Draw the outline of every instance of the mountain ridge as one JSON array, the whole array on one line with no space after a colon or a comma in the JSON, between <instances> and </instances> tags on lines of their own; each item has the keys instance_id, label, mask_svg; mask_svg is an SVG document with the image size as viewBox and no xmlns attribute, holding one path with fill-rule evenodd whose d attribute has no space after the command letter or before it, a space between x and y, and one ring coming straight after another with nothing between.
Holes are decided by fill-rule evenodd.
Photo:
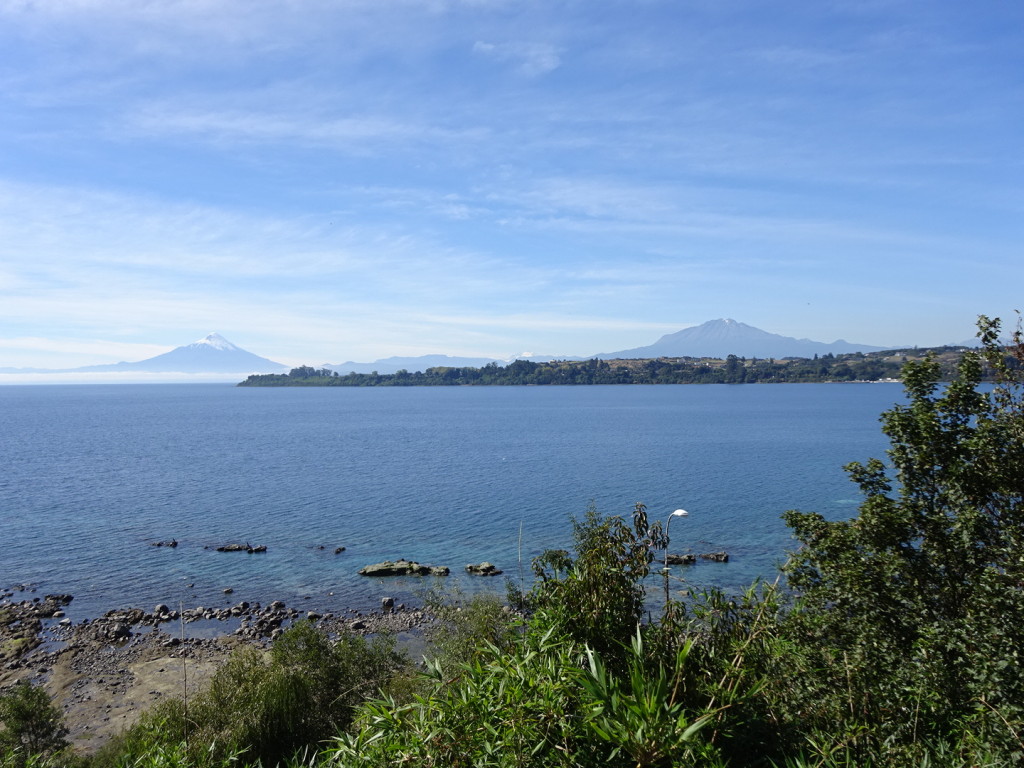
<instances>
[{"instance_id":1,"label":"mountain ridge","mask_svg":"<svg viewBox=\"0 0 1024 768\"><path fill-rule=\"evenodd\" d=\"M520 358L533 362L546 362L554 360L619 359L640 359L666 357L705 357L723 359L731 354L741 357L767 358L806 357L811 358L816 355L880 351L897 348L851 343L841 339L831 343L781 336L732 319L722 318L686 328L663 336L651 345L613 352L601 353L582 357L543 355L516 357L508 359L450 357L446 355L425 355L417 357L389 357L366 363L348 362L337 364L324 364L324 368L343 374L352 373L367 373L392 374L404 369L411 372L424 371L431 367L482 367L491 363L506 365Z\"/></svg>"},{"instance_id":2,"label":"mountain ridge","mask_svg":"<svg viewBox=\"0 0 1024 768\"><path fill-rule=\"evenodd\" d=\"M812 357L816 354L839 354L851 352L873 352L893 348L846 342L842 339L829 343L788 337L766 331L729 318L720 318L665 335L653 344L621 351L593 355L599 359L632 359L666 357L706 357L723 358L729 356L767 358Z\"/></svg>"}]
</instances>

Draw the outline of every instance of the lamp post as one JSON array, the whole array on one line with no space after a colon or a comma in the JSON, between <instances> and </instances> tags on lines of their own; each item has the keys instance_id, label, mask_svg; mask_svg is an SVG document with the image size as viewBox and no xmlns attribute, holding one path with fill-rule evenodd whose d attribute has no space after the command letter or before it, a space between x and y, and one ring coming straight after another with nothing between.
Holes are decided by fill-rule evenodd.
<instances>
[{"instance_id":1,"label":"lamp post","mask_svg":"<svg viewBox=\"0 0 1024 768\"><path fill-rule=\"evenodd\" d=\"M665 606L667 612L670 600L669 585L668 551L670 539L669 538L669 530L672 519L676 517L688 517L688 512L683 509L676 509L667 518L665 529L665 551L663 568L665 597Z\"/></svg>"}]
</instances>

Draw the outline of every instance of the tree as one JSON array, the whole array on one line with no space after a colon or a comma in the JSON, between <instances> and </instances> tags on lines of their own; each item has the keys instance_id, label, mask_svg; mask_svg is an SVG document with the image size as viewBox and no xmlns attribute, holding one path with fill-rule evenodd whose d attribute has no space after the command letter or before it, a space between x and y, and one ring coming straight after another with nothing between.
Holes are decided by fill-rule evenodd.
<instances>
[{"instance_id":1,"label":"tree","mask_svg":"<svg viewBox=\"0 0 1024 768\"><path fill-rule=\"evenodd\" d=\"M549 550L533 561L537 582L526 598L527 605L534 610L545 612L552 624L575 640L601 653L612 668L619 667L644 612L644 578L648 575L653 557L652 549L663 549L666 545L660 522L649 523L644 504L636 503L631 526L618 516L603 516L591 505L582 520L573 519L575 559L564 550Z\"/></svg>"},{"instance_id":2,"label":"tree","mask_svg":"<svg viewBox=\"0 0 1024 768\"><path fill-rule=\"evenodd\" d=\"M1000 321L981 317L978 326L983 349L964 353L953 381L942 385L938 362L930 358L904 366L903 379L908 402L882 414L883 430L890 440L889 465L876 458L845 467L864 497L858 518L830 522L818 514L789 511L784 517L802 546L783 568L800 601L790 618L790 635L804 653L807 671L802 690L794 689L795 706L804 708L805 715L866 729L854 740L870 749L893 748L946 734L971 717L974 732L984 732L1010 750L1021 748L1020 725L1024 709L1024 681L1016 665L1024 656L1024 437L1024 400L1020 370L997 342ZM1019 329L1010 352L1024 357ZM993 386L981 384L987 366L995 379Z\"/></svg>"},{"instance_id":3,"label":"tree","mask_svg":"<svg viewBox=\"0 0 1024 768\"><path fill-rule=\"evenodd\" d=\"M64 739L67 733L60 710L51 703L49 695L40 687L22 681L0 695L0 722L4 726L0 733L0 759L9 754L13 765L21 766L27 763L30 756L50 756L65 748L69 743Z\"/></svg>"}]
</instances>

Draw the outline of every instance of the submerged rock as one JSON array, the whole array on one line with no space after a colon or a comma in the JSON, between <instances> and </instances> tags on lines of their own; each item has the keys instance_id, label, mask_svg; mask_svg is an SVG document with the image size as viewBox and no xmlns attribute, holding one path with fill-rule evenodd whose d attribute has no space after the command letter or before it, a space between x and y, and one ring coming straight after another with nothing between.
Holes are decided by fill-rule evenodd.
<instances>
[{"instance_id":1,"label":"submerged rock","mask_svg":"<svg viewBox=\"0 0 1024 768\"><path fill-rule=\"evenodd\" d=\"M716 562L725 563L729 561L729 555L724 551L720 551L720 552L704 553L700 555L700 558Z\"/></svg>"},{"instance_id":2,"label":"submerged rock","mask_svg":"<svg viewBox=\"0 0 1024 768\"><path fill-rule=\"evenodd\" d=\"M394 561L384 561L380 563L365 566L358 571L359 575L374 577L412 575L427 575L444 576L449 574L449 569L445 566L433 566L423 565L417 562L404 559Z\"/></svg>"},{"instance_id":3,"label":"submerged rock","mask_svg":"<svg viewBox=\"0 0 1024 768\"><path fill-rule=\"evenodd\" d=\"M242 544L235 543L222 545L215 548L217 552L246 552L250 554L257 553L264 553L268 550L266 545L252 545L248 543Z\"/></svg>"},{"instance_id":4,"label":"submerged rock","mask_svg":"<svg viewBox=\"0 0 1024 768\"><path fill-rule=\"evenodd\" d=\"M692 554L684 554L680 555L676 554L668 554L666 559L667 565L691 565L696 563L696 555Z\"/></svg>"},{"instance_id":5,"label":"submerged rock","mask_svg":"<svg viewBox=\"0 0 1024 768\"><path fill-rule=\"evenodd\" d=\"M477 575L486 576L495 576L500 575L504 572L489 562L485 561L478 564L467 564L465 567L466 572Z\"/></svg>"}]
</instances>

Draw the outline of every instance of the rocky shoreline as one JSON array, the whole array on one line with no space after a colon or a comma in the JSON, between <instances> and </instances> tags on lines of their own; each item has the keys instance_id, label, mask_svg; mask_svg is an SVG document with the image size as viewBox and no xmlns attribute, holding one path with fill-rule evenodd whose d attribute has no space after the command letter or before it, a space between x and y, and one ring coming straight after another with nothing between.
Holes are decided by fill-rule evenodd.
<instances>
[{"instance_id":1,"label":"rocky shoreline","mask_svg":"<svg viewBox=\"0 0 1024 768\"><path fill-rule=\"evenodd\" d=\"M63 712L73 747L91 753L111 737L136 721L144 710L166 697L196 694L233 649L246 644L265 646L292 622L306 618L329 633L353 632L364 635L414 633L433 620L427 612L383 598L380 610L336 613L300 610L275 600L266 605L241 601L227 608L196 607L177 611L162 603L148 611L138 608L112 610L98 617L73 623L63 611L73 600L73 595L35 596L30 586L20 585L0 591L0 689L24 680L44 687Z\"/></svg>"}]
</instances>

